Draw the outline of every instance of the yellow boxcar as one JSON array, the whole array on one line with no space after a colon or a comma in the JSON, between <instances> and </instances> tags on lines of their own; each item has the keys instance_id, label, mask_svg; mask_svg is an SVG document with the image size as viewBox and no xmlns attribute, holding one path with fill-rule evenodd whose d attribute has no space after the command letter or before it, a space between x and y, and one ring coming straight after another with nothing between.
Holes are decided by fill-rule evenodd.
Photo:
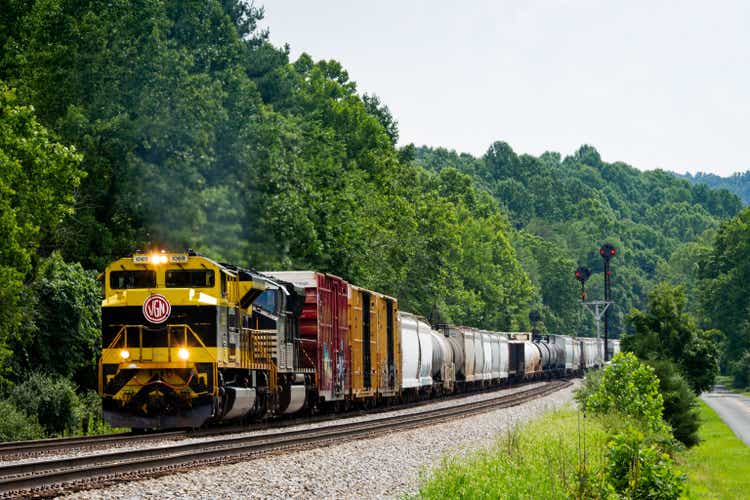
<instances>
[{"instance_id":1,"label":"yellow boxcar","mask_svg":"<svg viewBox=\"0 0 750 500\"><path fill-rule=\"evenodd\" d=\"M349 312L349 345L351 352L351 389L353 399L374 402L378 399L395 396L400 390L400 372L401 358L399 332L397 321L398 302L395 298L350 285Z\"/></svg>"}]
</instances>

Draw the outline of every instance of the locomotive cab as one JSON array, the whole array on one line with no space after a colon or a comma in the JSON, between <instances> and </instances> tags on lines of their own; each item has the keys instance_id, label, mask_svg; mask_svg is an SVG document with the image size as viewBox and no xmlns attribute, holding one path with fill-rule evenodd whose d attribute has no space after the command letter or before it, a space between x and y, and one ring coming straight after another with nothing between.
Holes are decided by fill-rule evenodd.
<instances>
[{"instance_id":1,"label":"locomotive cab","mask_svg":"<svg viewBox=\"0 0 750 500\"><path fill-rule=\"evenodd\" d=\"M147 254L138 253L114 262L103 272L104 296L102 307L102 354L99 364L99 387L105 420L114 427L151 428L176 427L197 427L209 420L240 418L278 406L280 395L277 387L279 362L279 336L287 335L284 326L279 326L278 315L262 323L253 302L268 290L279 291L280 286L257 273L219 263L191 252L184 254L161 252ZM294 351L294 332L290 332L292 350Z\"/></svg>"}]
</instances>

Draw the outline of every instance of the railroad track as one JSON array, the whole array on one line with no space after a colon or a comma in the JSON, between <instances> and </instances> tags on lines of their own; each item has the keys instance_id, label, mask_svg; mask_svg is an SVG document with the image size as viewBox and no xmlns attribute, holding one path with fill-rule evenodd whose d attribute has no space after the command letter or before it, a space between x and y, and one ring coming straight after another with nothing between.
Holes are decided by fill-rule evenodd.
<instances>
[{"instance_id":1,"label":"railroad track","mask_svg":"<svg viewBox=\"0 0 750 500\"><path fill-rule=\"evenodd\" d=\"M305 430L282 431L278 433L229 438L204 442L160 447L9 465L0 467L0 496L48 496L66 491L85 489L113 481L159 475L197 466L234 462L278 451L318 446L423 426L493 410L518 405L569 386L571 381L555 381L526 390L485 400L403 415L385 417L359 422L352 422Z\"/></svg>"},{"instance_id":2,"label":"railroad track","mask_svg":"<svg viewBox=\"0 0 750 500\"><path fill-rule=\"evenodd\" d=\"M314 416L292 417L282 420L271 420L241 425L224 425L191 430L158 431L146 434L129 432L116 434L22 441L0 443L0 463L49 455L59 455L72 450L94 450L103 448L147 445L152 442L179 440L193 437L197 438L226 435L317 423L335 420L343 420L354 417L369 415L429 405L442 401L441 399L430 399L365 410L351 410L347 412L323 414ZM457 400L482 393L494 392L507 389L506 385L488 389L452 395L451 398Z\"/></svg>"}]
</instances>

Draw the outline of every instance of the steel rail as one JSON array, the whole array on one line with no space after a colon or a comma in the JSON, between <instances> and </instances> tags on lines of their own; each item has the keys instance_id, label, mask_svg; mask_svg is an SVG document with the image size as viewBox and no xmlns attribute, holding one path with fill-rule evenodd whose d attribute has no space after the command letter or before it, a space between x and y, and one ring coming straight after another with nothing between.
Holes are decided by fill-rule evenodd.
<instances>
[{"instance_id":1,"label":"steel rail","mask_svg":"<svg viewBox=\"0 0 750 500\"><path fill-rule=\"evenodd\" d=\"M441 422L501 408L518 405L569 386L571 382L557 381L527 390L486 400L402 415L386 417L359 422L334 425L312 429L230 438L222 440L146 449L11 465L0 467L0 496L34 493L54 488L75 487L72 482L85 489L81 482L96 479L113 479L120 476L134 474L141 476L160 473L193 464L205 465L228 460L236 460L273 451L350 440L358 437L379 435L397 430L402 430Z\"/></svg>"},{"instance_id":2,"label":"steel rail","mask_svg":"<svg viewBox=\"0 0 750 500\"><path fill-rule=\"evenodd\" d=\"M0 461L9 461L59 453L71 450L100 448L105 446L135 444L164 440L174 440L193 437L197 438L242 433L338 420L424 406L428 406L446 399L440 398L396 404L365 410L354 410L310 416L297 416L276 420L262 420L251 424L235 425L217 425L205 428L188 430L156 431L148 434L127 432L127 433L20 441L0 443ZM507 389L509 386L502 385L484 389L455 394L445 397L456 400L484 393L489 393ZM517 384L516 388L526 384Z\"/></svg>"},{"instance_id":3,"label":"steel rail","mask_svg":"<svg viewBox=\"0 0 750 500\"><path fill-rule=\"evenodd\" d=\"M60 450L82 448L93 445L98 446L123 443L136 440L165 439L179 438L185 436L186 431L168 431L149 434L137 434L129 432L125 433L61 438L54 438L35 440L8 442L0 443L0 458L4 459L8 456L27 455L32 455L36 452L48 453Z\"/></svg>"}]
</instances>

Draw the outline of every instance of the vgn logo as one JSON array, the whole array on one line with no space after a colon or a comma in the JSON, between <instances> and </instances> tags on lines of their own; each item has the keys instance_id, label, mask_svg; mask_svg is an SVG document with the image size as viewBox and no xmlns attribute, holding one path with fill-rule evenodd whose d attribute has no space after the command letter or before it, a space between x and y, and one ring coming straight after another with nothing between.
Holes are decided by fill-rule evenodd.
<instances>
[{"instance_id":1,"label":"vgn logo","mask_svg":"<svg viewBox=\"0 0 750 500\"><path fill-rule=\"evenodd\" d=\"M169 316L171 312L171 306L168 300L163 295L155 294L148 297L143 304L143 313L145 317L149 322L157 324L163 323Z\"/></svg>"}]
</instances>

